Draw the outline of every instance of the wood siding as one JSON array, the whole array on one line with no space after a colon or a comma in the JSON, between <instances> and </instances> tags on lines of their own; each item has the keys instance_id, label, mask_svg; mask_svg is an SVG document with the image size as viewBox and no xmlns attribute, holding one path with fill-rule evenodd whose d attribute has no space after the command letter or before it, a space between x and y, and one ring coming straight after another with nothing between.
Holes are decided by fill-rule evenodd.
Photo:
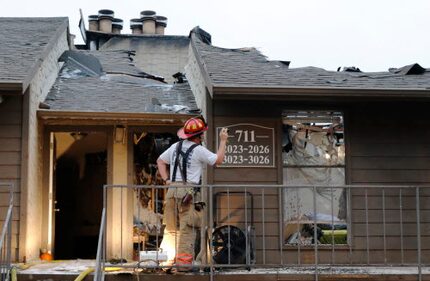
<instances>
[{"instance_id":1,"label":"wood siding","mask_svg":"<svg viewBox=\"0 0 430 281\"><path fill-rule=\"evenodd\" d=\"M249 227L253 228L255 235L255 247L257 263L263 263L263 249L268 253L272 252L277 253L279 248L279 231L278 190L259 188L243 188L239 189L223 189L214 190L214 200L218 200L214 219L218 226L223 225L233 225L245 230ZM275 129L275 144L273 148L275 155L275 168L228 167L224 168L221 167L214 169L213 177L214 181L217 185L224 184L269 184L273 185L278 184L280 154L279 152L277 139L280 139L279 132L280 121L273 118L250 118L236 117L230 118L218 117L214 119L214 127L218 127L240 123L251 123ZM251 216L250 207L253 203L253 211ZM270 259L266 259L265 262L270 262ZM248 212L244 211L248 208ZM229 193L227 197L227 190ZM245 191L247 194L245 198Z\"/></svg>"},{"instance_id":2,"label":"wood siding","mask_svg":"<svg viewBox=\"0 0 430 281\"><path fill-rule=\"evenodd\" d=\"M0 105L0 182L6 182L15 184L13 204L14 203L12 222L12 260L16 259L18 252L19 230L20 204L20 191L21 169L21 155L22 115L22 96L6 96L4 100ZM9 192L3 185L0 189L0 223L2 227L7 213L9 202Z\"/></svg>"},{"instance_id":3,"label":"wood siding","mask_svg":"<svg viewBox=\"0 0 430 281\"><path fill-rule=\"evenodd\" d=\"M396 185L421 186L428 185L430 181L430 122L427 104L405 103L401 104L389 103L373 105L365 104L355 106L350 112L346 129L348 133L349 146L350 172L349 183L355 185ZM362 262L380 263L384 262L391 263L401 262L412 263L417 261L417 202L420 206L419 212L421 224L421 245L423 262L429 262L430 244L430 189L420 189L417 200L416 188L402 189L372 189L356 188L351 193L351 206L352 238L354 250L363 252L362 256L356 259ZM367 249L371 250L367 257ZM382 226L385 220L385 228ZM366 208L368 213L366 217Z\"/></svg>"},{"instance_id":4,"label":"wood siding","mask_svg":"<svg viewBox=\"0 0 430 281\"><path fill-rule=\"evenodd\" d=\"M347 185L399 185L416 186L430 185L430 119L428 113L429 105L415 102L384 103L380 102L362 104L355 102L336 106L344 112L347 153L346 174ZM351 222L349 233L352 247L344 246L319 245L319 263L360 264L385 264L416 263L418 259L416 194L416 189L402 189L401 194L399 189L368 189L366 193L363 188L354 188L350 194ZM263 201L262 189L253 190L254 204L253 224L255 231L255 245L257 256L257 263L276 264L314 263L314 246L304 246L299 249L295 246L285 246L280 238L282 223L282 214L280 214L278 191L265 189ZM277 169L249 168L215 168L212 179L215 184L282 184L282 168L277 161ZM288 104L279 103L270 110L271 105L261 105L257 111L248 109L256 108L256 104L238 101L237 105L244 103L249 107L236 106L234 101L221 102L215 108L215 128L242 118L256 118L257 115L270 120L275 125L281 118L281 107L288 109ZM430 262L430 189L421 189L419 196L421 231L421 260L424 264ZM244 197L241 202L231 197L229 202L225 198L222 203L218 203L213 216L224 218L224 224L233 224L243 229L252 221L245 220ZM324 109L329 107L323 105L319 108L314 105L310 108ZM264 224L263 219L262 202L264 202ZM280 132L275 133L279 142Z\"/></svg>"}]
</instances>

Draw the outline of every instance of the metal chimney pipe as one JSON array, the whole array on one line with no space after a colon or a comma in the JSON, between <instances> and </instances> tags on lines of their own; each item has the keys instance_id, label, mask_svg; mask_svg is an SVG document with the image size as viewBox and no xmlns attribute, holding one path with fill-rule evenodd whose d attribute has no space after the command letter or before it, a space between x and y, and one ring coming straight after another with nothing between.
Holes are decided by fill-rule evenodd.
<instances>
[{"instance_id":1,"label":"metal chimney pipe","mask_svg":"<svg viewBox=\"0 0 430 281\"><path fill-rule=\"evenodd\" d=\"M112 21L114 17L114 13L112 10L104 9L103 10L99 10L98 14L99 24L99 31L109 33L113 32L112 31Z\"/></svg>"},{"instance_id":2,"label":"metal chimney pipe","mask_svg":"<svg viewBox=\"0 0 430 281\"><path fill-rule=\"evenodd\" d=\"M130 22L130 27L132 31L132 34L142 34L142 26L143 24L141 19L131 19Z\"/></svg>"},{"instance_id":3,"label":"metal chimney pipe","mask_svg":"<svg viewBox=\"0 0 430 281\"><path fill-rule=\"evenodd\" d=\"M121 34L121 30L123 29L123 21L122 19L114 18L112 21L112 33L117 34Z\"/></svg>"},{"instance_id":4,"label":"metal chimney pipe","mask_svg":"<svg viewBox=\"0 0 430 281\"><path fill-rule=\"evenodd\" d=\"M145 34L151 35L155 34L156 28L156 23L155 14L157 14L153 11L147 10L141 12L141 19L143 24L142 29L142 33Z\"/></svg>"},{"instance_id":5,"label":"metal chimney pipe","mask_svg":"<svg viewBox=\"0 0 430 281\"><path fill-rule=\"evenodd\" d=\"M89 15L88 18L89 27L89 31L98 31L99 29L98 15Z\"/></svg>"},{"instance_id":6,"label":"metal chimney pipe","mask_svg":"<svg viewBox=\"0 0 430 281\"><path fill-rule=\"evenodd\" d=\"M167 17L161 16L156 16L156 30L155 34L162 35L164 35L166 26L167 26Z\"/></svg>"}]
</instances>

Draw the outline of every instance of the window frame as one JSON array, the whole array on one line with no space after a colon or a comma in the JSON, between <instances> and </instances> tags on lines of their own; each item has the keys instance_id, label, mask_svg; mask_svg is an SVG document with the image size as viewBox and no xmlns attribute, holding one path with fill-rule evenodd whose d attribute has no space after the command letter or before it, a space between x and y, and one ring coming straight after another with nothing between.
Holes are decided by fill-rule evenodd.
<instances>
[{"instance_id":1,"label":"window frame","mask_svg":"<svg viewBox=\"0 0 430 281\"><path fill-rule=\"evenodd\" d=\"M345 217L342 222L346 225L347 232L346 237L346 244L340 244L333 243L324 244L316 243L304 244L299 243L293 244L289 244L287 240L289 239L285 236L284 231L288 224L287 220L282 220L282 232L283 248L288 249L295 249L299 248L308 249L313 249L316 247L323 249L331 249L334 247L337 249L349 249L352 244L351 224L350 215L350 193L348 188L346 187L347 183L347 159L345 125L345 110L330 110L313 109L307 110L291 110L287 109L282 112L281 123L284 126L285 115L289 113L295 113L298 115L301 113L311 113L308 115L324 113L330 113L332 118L335 117L340 117L340 122L342 129L342 142L339 144L343 146L343 160L341 164L329 165L297 165L285 163L284 152L284 147L282 142L285 132L283 128L281 131L281 155L283 186L287 186L286 178L287 168L343 168L343 183L337 186L343 186L342 190L346 193L340 196L345 196ZM285 196L285 192L284 189L281 195L282 207L282 217L284 218L286 214L285 204L287 204ZM313 219L310 224L314 226L318 224ZM298 222L300 225L300 221L292 221L295 226ZM311 120L312 116L308 119ZM334 200L332 204L336 202Z\"/></svg>"}]
</instances>

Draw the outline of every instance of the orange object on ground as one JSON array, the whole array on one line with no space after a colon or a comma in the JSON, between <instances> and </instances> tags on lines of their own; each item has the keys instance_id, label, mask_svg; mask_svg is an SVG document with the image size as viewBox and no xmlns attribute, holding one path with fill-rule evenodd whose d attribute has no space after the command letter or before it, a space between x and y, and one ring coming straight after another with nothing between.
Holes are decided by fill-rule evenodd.
<instances>
[{"instance_id":1,"label":"orange object on ground","mask_svg":"<svg viewBox=\"0 0 430 281\"><path fill-rule=\"evenodd\" d=\"M52 254L48 251L49 252L42 252L40 255L40 259L44 261L52 261L53 259L53 258Z\"/></svg>"}]
</instances>

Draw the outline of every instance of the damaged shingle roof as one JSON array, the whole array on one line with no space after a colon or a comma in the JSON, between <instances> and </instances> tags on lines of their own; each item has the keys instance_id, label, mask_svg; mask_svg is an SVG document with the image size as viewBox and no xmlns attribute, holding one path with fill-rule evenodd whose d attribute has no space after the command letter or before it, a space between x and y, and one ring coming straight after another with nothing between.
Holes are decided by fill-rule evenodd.
<instances>
[{"instance_id":1,"label":"damaged shingle roof","mask_svg":"<svg viewBox=\"0 0 430 281\"><path fill-rule=\"evenodd\" d=\"M228 49L216 47L202 42L198 37L193 35L193 43L196 49L213 87L256 87L260 88L281 87L322 88L370 89L415 89L430 90L430 69L425 69L416 64L402 68L398 71L365 73L364 72L328 71L321 68L314 67L292 68L284 67L279 62L269 61L267 58L254 48L239 49ZM416 70L419 74L410 71L411 69ZM415 74L417 75L404 75L406 74ZM420 69L424 70L419 73ZM409 73L404 70L409 70Z\"/></svg>"},{"instance_id":2,"label":"damaged shingle roof","mask_svg":"<svg viewBox=\"0 0 430 281\"><path fill-rule=\"evenodd\" d=\"M68 19L63 16L58 18L0 18L0 83L7 81L22 82L26 80L37 63L44 58L44 54L50 42L63 30L65 31L68 24Z\"/></svg>"},{"instance_id":3,"label":"damaged shingle roof","mask_svg":"<svg viewBox=\"0 0 430 281\"><path fill-rule=\"evenodd\" d=\"M62 61L67 61L69 67L73 66L81 69L89 75L94 75L99 76L103 74L121 74L139 77L150 78L154 78L162 81L162 78L147 73L140 70L134 65L133 60L135 53L134 51L121 50L109 51L77 51L73 50L64 52L60 59Z\"/></svg>"},{"instance_id":4,"label":"damaged shingle roof","mask_svg":"<svg viewBox=\"0 0 430 281\"><path fill-rule=\"evenodd\" d=\"M71 57L76 58L89 56L97 59L101 66L101 74L95 74L90 71L85 72L85 60L78 63L67 60L59 76L50 91L44 103L52 110L61 111L102 112L121 113L165 113L171 111L178 113L186 113L197 110L195 100L188 83L170 85L151 78L152 76L136 68L132 62L133 53L128 51L73 51Z\"/></svg>"}]
</instances>

